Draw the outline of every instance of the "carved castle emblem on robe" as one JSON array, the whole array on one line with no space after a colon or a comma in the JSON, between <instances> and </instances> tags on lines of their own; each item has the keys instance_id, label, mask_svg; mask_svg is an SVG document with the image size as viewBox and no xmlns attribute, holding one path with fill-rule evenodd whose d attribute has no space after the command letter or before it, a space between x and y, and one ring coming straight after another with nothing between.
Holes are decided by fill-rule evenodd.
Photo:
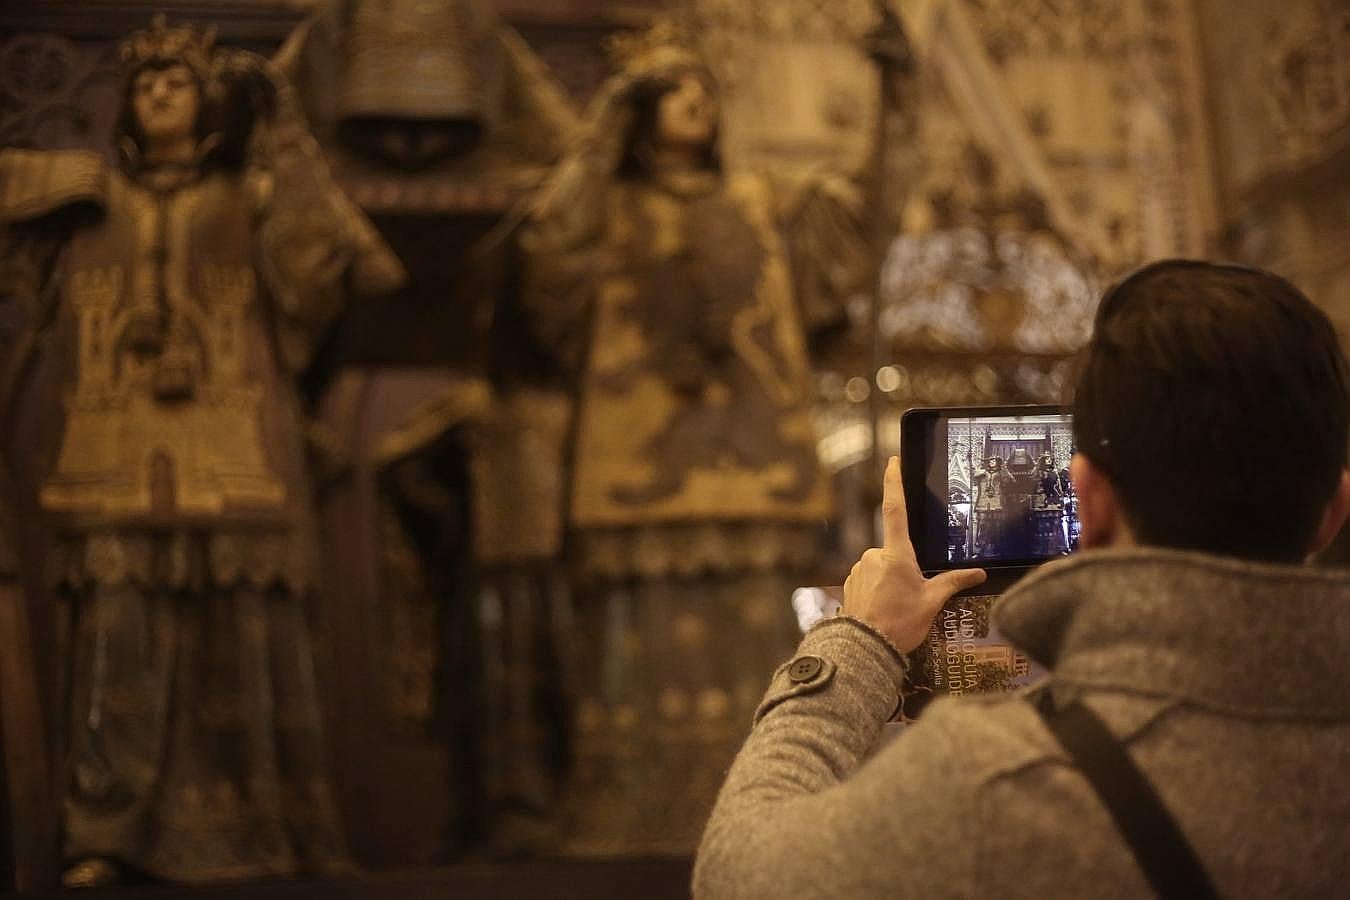
<instances>
[{"instance_id":1,"label":"carved castle emblem on robe","mask_svg":"<svg viewBox=\"0 0 1350 900\"><path fill-rule=\"evenodd\" d=\"M196 204L183 191L163 210L135 200L137 247L128 264L83 265L77 252L66 289L76 321L77 359L74 383L66 395L66 425L56 466L41 491L42 507L53 512L104 516L171 515L216 515L233 508L276 511L286 500L286 489L266 455L262 431L263 384L249 369L248 316L257 296L254 270L244 262L189 260L190 229L182 226ZM90 264L109 257L102 248L88 254Z\"/></svg>"}]
</instances>

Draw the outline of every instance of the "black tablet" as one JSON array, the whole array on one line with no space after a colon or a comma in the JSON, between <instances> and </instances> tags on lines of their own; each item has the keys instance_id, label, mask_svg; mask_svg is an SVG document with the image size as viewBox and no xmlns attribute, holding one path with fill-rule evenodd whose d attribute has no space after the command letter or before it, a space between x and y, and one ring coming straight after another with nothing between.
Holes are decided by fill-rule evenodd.
<instances>
[{"instance_id":1,"label":"black tablet","mask_svg":"<svg viewBox=\"0 0 1350 900\"><path fill-rule=\"evenodd\" d=\"M1073 450L1072 415L1066 406L1004 406L1000 407L919 408L907 411L901 419L900 449L910 532L921 569L930 572L974 566L991 570L1022 569L1071 552L1079 546L1077 499L1068 473Z\"/></svg>"}]
</instances>

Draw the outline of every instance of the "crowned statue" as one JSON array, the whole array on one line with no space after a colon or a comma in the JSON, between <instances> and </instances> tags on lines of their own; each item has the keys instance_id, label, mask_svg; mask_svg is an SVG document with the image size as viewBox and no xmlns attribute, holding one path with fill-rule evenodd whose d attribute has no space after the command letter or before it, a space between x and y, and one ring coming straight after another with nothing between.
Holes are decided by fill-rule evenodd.
<instances>
[{"instance_id":1,"label":"crowned statue","mask_svg":"<svg viewBox=\"0 0 1350 900\"><path fill-rule=\"evenodd\" d=\"M574 760L565 827L568 852L584 855L691 853L725 770L748 730L764 677L795 645L795 623L787 600L819 555L824 524L833 513L830 485L818 461L811 414L813 395L808 337L843 318L843 302L865 269L857 187L841 176L775 182L761 173L727 172L719 155L719 88L681 23L663 19L648 31L614 41L619 71L600 89L575 145L542 188L521 237L525 257L524 302L538 336L571 374L578 409L569 456L568 525L576 598Z\"/></svg>"},{"instance_id":2,"label":"crowned statue","mask_svg":"<svg viewBox=\"0 0 1350 900\"><path fill-rule=\"evenodd\" d=\"M27 328L0 400L4 436L20 509L44 524L45 591L66 617L58 749L67 885L103 883L125 875L191 881L328 872L346 866L346 850L325 765L308 625L315 564L302 397L296 383L347 298L381 295L398 286L403 271L362 215L337 191L285 83L259 56L214 46L212 35L157 20L121 45L125 77L116 167L89 152L4 150L0 161L0 300L19 305Z\"/></svg>"}]
</instances>

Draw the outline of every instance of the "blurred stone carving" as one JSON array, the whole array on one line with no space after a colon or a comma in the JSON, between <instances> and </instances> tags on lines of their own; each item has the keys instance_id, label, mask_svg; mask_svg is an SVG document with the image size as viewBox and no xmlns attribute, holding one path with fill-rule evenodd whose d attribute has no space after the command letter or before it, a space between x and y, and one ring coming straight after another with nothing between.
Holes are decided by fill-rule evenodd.
<instances>
[{"instance_id":1,"label":"blurred stone carving","mask_svg":"<svg viewBox=\"0 0 1350 900\"><path fill-rule=\"evenodd\" d=\"M860 173L867 167L876 131L880 95L877 70L868 56L865 42L878 17L876 0L779 0L775 2L742 2L738 0L698 0L691 4L701 46L720 87L726 114L721 151L732 170L821 171Z\"/></svg>"},{"instance_id":2,"label":"blurred stone carving","mask_svg":"<svg viewBox=\"0 0 1350 900\"><path fill-rule=\"evenodd\" d=\"M1224 252L1274 270L1290 278L1329 313L1343 335L1350 326L1350 186L1344 174L1350 162L1350 13L1336 0L1305 0L1276 7L1247 0L1223 4L1205 0L1198 5L1213 100L1214 141L1223 165L1218 169L1224 200Z\"/></svg>"},{"instance_id":3,"label":"blurred stone carving","mask_svg":"<svg viewBox=\"0 0 1350 900\"><path fill-rule=\"evenodd\" d=\"M880 357L866 377L821 381L839 437L831 452L856 445L846 411L884 397L877 433L881 456L894 452L899 411L917 403L1052 402L1064 399L1070 357L1087 334L1098 286L1106 276L1151 256L1202 253L1215 226L1198 58L1189 10L1181 3L1084 0L1067 4L989 0L938 0L902 5L919 70L912 140L925 158L900 196L899 227L887 242L877 310Z\"/></svg>"},{"instance_id":4,"label":"blurred stone carving","mask_svg":"<svg viewBox=\"0 0 1350 900\"><path fill-rule=\"evenodd\" d=\"M47 34L20 34L0 43L0 146L52 149L90 149L104 151L111 158L114 149L109 141L120 104L120 71L115 55Z\"/></svg>"},{"instance_id":5,"label":"blurred stone carving","mask_svg":"<svg viewBox=\"0 0 1350 900\"><path fill-rule=\"evenodd\" d=\"M483 74L469 6L462 4L435 5L411 0L395 0L383 3L360 3L351 10L350 31L347 43L346 78L342 88L337 125L345 142L396 165L418 167L474 147L482 137L486 107Z\"/></svg>"},{"instance_id":6,"label":"blurred stone carving","mask_svg":"<svg viewBox=\"0 0 1350 900\"><path fill-rule=\"evenodd\" d=\"M521 240L526 256L525 302L537 334L572 374L578 399L567 506L578 604L573 651L578 698L565 851L597 855L690 853L723 773L746 729L763 675L792 647L794 624L786 603L793 582L818 556L821 520L831 514L830 492L816 455L806 334L842 320L842 304L866 269L856 187L842 178L799 179L772 185L762 176L725 171L721 165L717 83L680 25L667 21L615 45L621 69L596 96L580 139L542 190ZM788 266L787 242L813 251Z\"/></svg>"},{"instance_id":7,"label":"blurred stone carving","mask_svg":"<svg viewBox=\"0 0 1350 900\"><path fill-rule=\"evenodd\" d=\"M365 672L334 671L333 703L348 719L334 734L349 763L341 764L343 794L353 809L366 810L354 848L371 865L440 863L482 847L518 854L544 840L554 802L563 700L554 630L566 597L555 588L562 535L562 451L571 409L528 347L512 299L511 210L567 147L576 123L571 103L520 37L479 0L442 3L336 0L320 4L279 55L279 65L294 73L322 145L333 155L340 180L376 220L413 275L406 290L376 310L349 318L342 345L349 366L324 402L325 416L353 460L352 479L334 486L325 508L340 561L331 592L347 615L333 626L334 640L369 661Z\"/></svg>"},{"instance_id":8,"label":"blurred stone carving","mask_svg":"<svg viewBox=\"0 0 1350 900\"><path fill-rule=\"evenodd\" d=\"M1289 164L1296 165L1315 160L1325 154L1329 142L1350 119L1350 11L1334 9L1335 4L1327 3L1319 8L1309 3L1297 6L1267 23L1263 72L1268 89L1264 94L1276 134L1283 144L1283 153Z\"/></svg>"},{"instance_id":9,"label":"blurred stone carving","mask_svg":"<svg viewBox=\"0 0 1350 900\"><path fill-rule=\"evenodd\" d=\"M393 168L405 177L378 181L380 188L357 197L364 204L387 208L436 204L436 174L495 180L497 189L531 178L530 170L553 162L575 122L569 101L521 39L480 0L435 4L409 0L329 0L321 4L278 54L278 65L293 76L318 139L333 153L343 178L375 178ZM429 190L433 197L417 199L419 190Z\"/></svg>"},{"instance_id":10,"label":"blurred stone carving","mask_svg":"<svg viewBox=\"0 0 1350 900\"><path fill-rule=\"evenodd\" d=\"M932 130L955 128L974 138L1044 204L1048 218L1061 235L1108 272L1128 268L1145 256L1201 253L1215 226L1207 144L1205 140L1201 72L1188 6L1174 0L1145 4L1124 0L1079 0L1066 4L1009 0L953 0L934 4L921 49L934 81L925 96L923 143L933 149L930 173L959 172L967 138L947 142ZM955 152L943 162L945 143Z\"/></svg>"},{"instance_id":11,"label":"blurred stone carving","mask_svg":"<svg viewBox=\"0 0 1350 900\"><path fill-rule=\"evenodd\" d=\"M1038 195L1024 187L996 160L971 143L962 155L963 165L945 185L926 196L929 218L924 227L893 240L881 271L878 325L883 350L901 377L891 379L886 391L897 406L992 402L999 399L1024 402L1058 402L1070 356L1088 339L1096 303L1097 276L1093 260L1057 231Z\"/></svg>"},{"instance_id":12,"label":"blurred stone carving","mask_svg":"<svg viewBox=\"0 0 1350 900\"><path fill-rule=\"evenodd\" d=\"M879 320L880 338L894 362L887 392L898 406L986 403L995 401L1055 403L1065 398L1072 355L1087 341L1096 305L1096 281L1052 235L1037 232L989 231L968 227L897 238L883 268Z\"/></svg>"},{"instance_id":13,"label":"blurred stone carving","mask_svg":"<svg viewBox=\"0 0 1350 900\"><path fill-rule=\"evenodd\" d=\"M88 884L134 871L185 881L330 871L346 866L346 854L324 761L304 599L314 583L313 536L300 399L294 385L350 290L373 296L397 287L403 272L364 219L333 186L286 85L257 56L213 47L211 36L159 21L125 41L118 169L89 152L8 150L0 154L1 296L20 306L27 320L16 391L2 411L22 502L40 511L51 535L46 551L50 590L70 604L73 622L69 722L62 787L67 884Z\"/></svg>"},{"instance_id":14,"label":"blurred stone carving","mask_svg":"<svg viewBox=\"0 0 1350 900\"><path fill-rule=\"evenodd\" d=\"M1095 304L1091 282L1066 257L1062 248L1043 236L1011 232L990 235L972 228L949 232L933 232L921 237L897 239L883 274L883 293L893 300L905 299L883 312L882 334L896 343L898 349L923 347L970 351L1071 354L1084 344L1090 333Z\"/></svg>"}]
</instances>

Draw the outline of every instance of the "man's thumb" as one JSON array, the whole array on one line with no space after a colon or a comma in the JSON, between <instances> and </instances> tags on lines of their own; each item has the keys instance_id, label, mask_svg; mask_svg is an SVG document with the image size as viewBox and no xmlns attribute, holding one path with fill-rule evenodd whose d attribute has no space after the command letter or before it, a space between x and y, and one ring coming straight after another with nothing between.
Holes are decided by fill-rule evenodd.
<instances>
[{"instance_id":1,"label":"man's thumb","mask_svg":"<svg viewBox=\"0 0 1350 900\"><path fill-rule=\"evenodd\" d=\"M960 591L982 584L987 578L986 572L981 569L962 569L943 572L929 580L930 589L939 605L943 604L955 594Z\"/></svg>"}]
</instances>

